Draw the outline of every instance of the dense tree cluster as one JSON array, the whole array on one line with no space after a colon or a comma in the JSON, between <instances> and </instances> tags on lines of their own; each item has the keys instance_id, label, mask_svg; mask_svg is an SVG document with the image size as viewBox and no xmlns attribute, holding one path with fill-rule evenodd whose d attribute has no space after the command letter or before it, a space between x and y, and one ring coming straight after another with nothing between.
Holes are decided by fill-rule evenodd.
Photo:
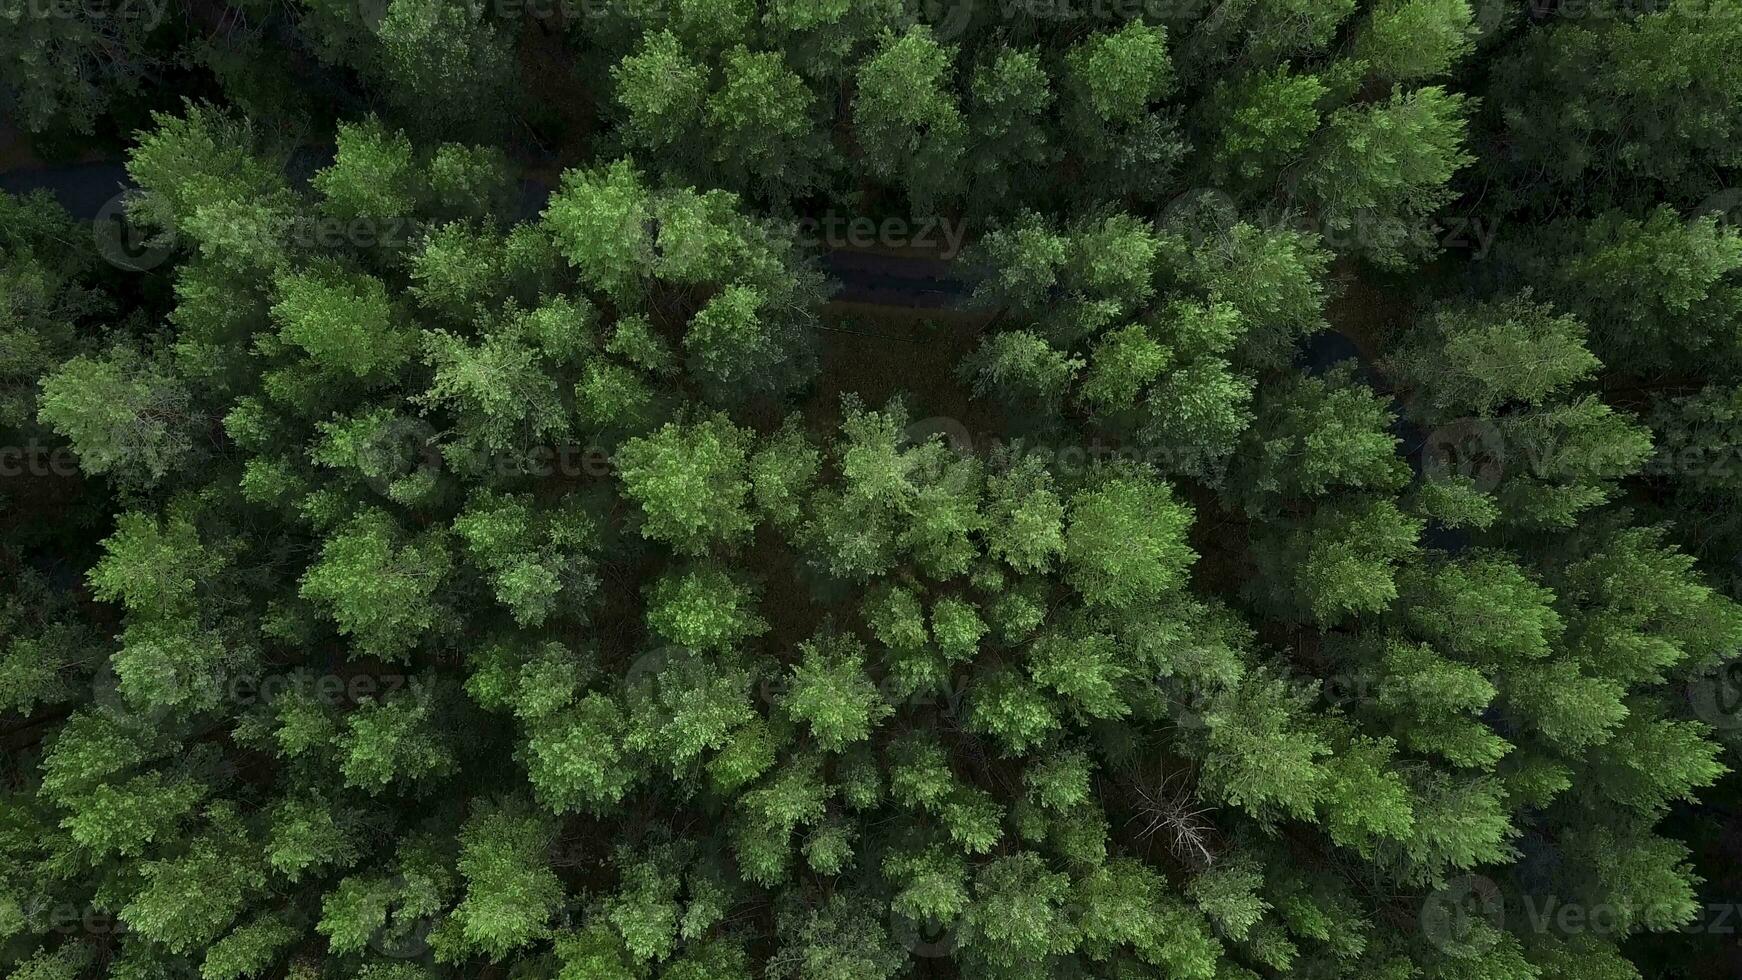
<instances>
[{"instance_id":1,"label":"dense tree cluster","mask_svg":"<svg viewBox=\"0 0 1742 980\"><path fill-rule=\"evenodd\" d=\"M0 0L0 106L33 162L125 158L125 245L41 193L0 197L0 970L18 978L725 980L1090 980L1590 980L1732 976L1742 786L1742 351L1742 6L1734 0L1520 4L1510 0L1238 0L1228 3L910 3L905 0L214 0L196 3ZM958 309L866 312L836 296L829 257L857 244L804 234L846 215L885 230L939 222L965 230Z\"/></svg>"}]
</instances>

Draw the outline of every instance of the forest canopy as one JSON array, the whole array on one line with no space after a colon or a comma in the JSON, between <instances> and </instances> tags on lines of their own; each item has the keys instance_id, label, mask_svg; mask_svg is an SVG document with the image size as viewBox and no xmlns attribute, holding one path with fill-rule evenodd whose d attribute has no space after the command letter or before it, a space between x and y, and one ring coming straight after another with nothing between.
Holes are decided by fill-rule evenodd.
<instances>
[{"instance_id":1,"label":"forest canopy","mask_svg":"<svg viewBox=\"0 0 1742 980\"><path fill-rule=\"evenodd\" d=\"M1629 980L1735 977L1742 897L1742 227L1742 2L1729 0L260 0L0 0L0 965L16 979L591 980Z\"/></svg>"}]
</instances>

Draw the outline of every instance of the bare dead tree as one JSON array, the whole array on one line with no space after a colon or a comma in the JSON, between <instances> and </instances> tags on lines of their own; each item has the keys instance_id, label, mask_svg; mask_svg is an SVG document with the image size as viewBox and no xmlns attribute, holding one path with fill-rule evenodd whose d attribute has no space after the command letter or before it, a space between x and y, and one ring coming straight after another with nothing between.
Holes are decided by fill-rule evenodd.
<instances>
[{"instance_id":1,"label":"bare dead tree","mask_svg":"<svg viewBox=\"0 0 1742 980\"><path fill-rule=\"evenodd\" d=\"M1148 840L1159 835L1176 859L1196 867L1206 867L1214 863L1216 856L1210 845L1214 827L1204 816L1214 811L1216 807L1203 805L1189 779L1189 769L1177 768L1165 776L1153 790L1138 784L1132 785L1140 802L1127 826L1142 820L1147 822L1138 833L1139 840Z\"/></svg>"}]
</instances>

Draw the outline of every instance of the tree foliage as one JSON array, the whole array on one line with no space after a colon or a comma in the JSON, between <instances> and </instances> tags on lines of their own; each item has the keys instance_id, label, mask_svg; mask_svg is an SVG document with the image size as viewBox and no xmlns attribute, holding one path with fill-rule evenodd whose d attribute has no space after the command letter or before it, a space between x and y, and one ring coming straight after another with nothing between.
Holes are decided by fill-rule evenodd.
<instances>
[{"instance_id":1,"label":"tree foliage","mask_svg":"<svg viewBox=\"0 0 1742 980\"><path fill-rule=\"evenodd\" d=\"M234 0L155 10L0 0L0 93L28 164L122 153L128 187L91 226L44 195L0 199L0 973L22 977L686 980L1518 978L1729 975L1687 936L1737 882L1719 821L1736 803L1734 661L1742 646L1742 467L1737 13L1729 0L1535 7L1442 0L1255 0L1190 6L702 0L585 5Z\"/></svg>"}]
</instances>

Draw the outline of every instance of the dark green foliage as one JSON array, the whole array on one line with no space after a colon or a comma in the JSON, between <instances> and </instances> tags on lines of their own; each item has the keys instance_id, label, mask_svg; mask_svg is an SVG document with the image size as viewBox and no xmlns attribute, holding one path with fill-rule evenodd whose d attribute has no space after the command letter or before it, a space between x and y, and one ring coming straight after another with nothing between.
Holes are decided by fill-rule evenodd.
<instances>
[{"instance_id":1,"label":"dark green foliage","mask_svg":"<svg viewBox=\"0 0 1742 980\"><path fill-rule=\"evenodd\" d=\"M0 200L0 971L22 978L677 980L1078 980L1728 977L1710 911L1735 904L1721 816L1734 809L1742 531L1742 240L1737 237L1738 14L1730 0L1536 7L1443 0L1258 0L1183 6L708 0L590 4L235 0L140 12L0 0L0 99L23 134L4 165L127 151L126 229L75 222L44 196ZM895 273L941 227L954 264ZM938 300L960 285L960 309L866 309L855 298Z\"/></svg>"}]
</instances>

